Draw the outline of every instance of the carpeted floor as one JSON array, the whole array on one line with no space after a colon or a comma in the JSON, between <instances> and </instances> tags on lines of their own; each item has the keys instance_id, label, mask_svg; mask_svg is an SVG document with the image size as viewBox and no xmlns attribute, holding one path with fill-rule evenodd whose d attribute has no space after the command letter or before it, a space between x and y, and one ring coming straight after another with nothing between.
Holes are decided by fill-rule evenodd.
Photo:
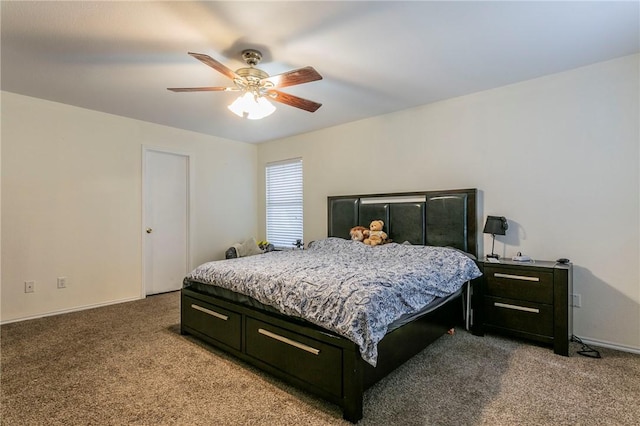
<instances>
[{"instance_id":1,"label":"carpeted floor","mask_svg":"<svg viewBox=\"0 0 640 426\"><path fill-rule=\"evenodd\" d=\"M1 425L344 425L339 408L289 386L235 359L192 338L179 335L179 296L176 292L118 305L1 326ZM570 357L555 356L551 349L494 336L477 337L460 330L453 336L444 336L365 393L364 417L360 425L637 425L640 418L640 356L601 348L602 360L577 356L578 345L572 344Z\"/></svg>"}]
</instances>

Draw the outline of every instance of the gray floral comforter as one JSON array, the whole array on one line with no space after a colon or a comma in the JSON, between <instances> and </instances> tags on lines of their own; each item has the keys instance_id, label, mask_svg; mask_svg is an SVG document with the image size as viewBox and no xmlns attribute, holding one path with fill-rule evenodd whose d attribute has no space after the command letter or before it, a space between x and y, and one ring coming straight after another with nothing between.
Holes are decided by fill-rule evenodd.
<instances>
[{"instance_id":1,"label":"gray floral comforter","mask_svg":"<svg viewBox=\"0 0 640 426\"><path fill-rule=\"evenodd\" d=\"M393 244L371 247L358 242L336 238L328 238L314 242L308 250L282 251L241 258L209 262L199 266L185 278L185 286L189 280L216 285L249 296L290 316L296 316L333 331L357 344L364 360L375 366L377 358L377 345L386 333L388 325L403 315L418 311L437 297L446 296L458 290L465 282L481 275L474 261L462 252L452 248Z\"/></svg>"}]
</instances>

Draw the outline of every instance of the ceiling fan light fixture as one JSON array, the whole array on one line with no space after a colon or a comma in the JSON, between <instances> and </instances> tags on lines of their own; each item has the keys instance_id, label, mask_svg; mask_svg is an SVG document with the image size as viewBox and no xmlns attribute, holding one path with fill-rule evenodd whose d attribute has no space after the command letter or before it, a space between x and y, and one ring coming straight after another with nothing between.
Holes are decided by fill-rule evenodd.
<instances>
[{"instance_id":1,"label":"ceiling fan light fixture","mask_svg":"<svg viewBox=\"0 0 640 426\"><path fill-rule=\"evenodd\" d=\"M241 96L236 99L233 103L228 106L229 110L240 117L255 120L264 118L272 114L277 109L267 100L261 96L257 96L252 93L247 91Z\"/></svg>"},{"instance_id":2,"label":"ceiling fan light fixture","mask_svg":"<svg viewBox=\"0 0 640 426\"><path fill-rule=\"evenodd\" d=\"M253 49L247 49L242 52L242 56L248 66L234 71L218 61L205 54L190 52L188 54L222 74L234 82L234 87L203 87L169 88L167 89L174 92L239 91L243 94L227 108L241 118L254 119L260 119L268 116L274 112L276 108L269 102L270 100L314 113L322 104L280 91L279 88L293 86L314 81L321 80L322 76L311 66L296 69L273 76L255 67L262 58L261 52Z\"/></svg>"}]
</instances>

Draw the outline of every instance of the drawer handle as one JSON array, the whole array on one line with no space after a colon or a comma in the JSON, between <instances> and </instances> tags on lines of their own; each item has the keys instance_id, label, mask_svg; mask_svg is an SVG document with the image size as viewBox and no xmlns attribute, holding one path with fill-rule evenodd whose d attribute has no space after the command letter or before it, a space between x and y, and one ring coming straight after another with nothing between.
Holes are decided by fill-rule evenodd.
<instances>
[{"instance_id":1,"label":"drawer handle","mask_svg":"<svg viewBox=\"0 0 640 426\"><path fill-rule=\"evenodd\" d=\"M540 281L539 277L535 277L525 276L516 275L500 273L494 273L494 277L520 280L538 282Z\"/></svg>"},{"instance_id":2,"label":"drawer handle","mask_svg":"<svg viewBox=\"0 0 640 426\"><path fill-rule=\"evenodd\" d=\"M320 352L320 350L312 347L279 335L264 329L260 328L258 330L259 333L271 338L298 348L313 354L317 356Z\"/></svg>"},{"instance_id":3,"label":"drawer handle","mask_svg":"<svg viewBox=\"0 0 640 426\"><path fill-rule=\"evenodd\" d=\"M191 306L192 308L200 311L225 321L228 320L229 317L225 315L219 313L200 306L198 305L192 304Z\"/></svg>"},{"instance_id":4,"label":"drawer handle","mask_svg":"<svg viewBox=\"0 0 640 426\"><path fill-rule=\"evenodd\" d=\"M536 313L536 314L540 312L539 309L526 307L515 305L507 304L498 302L494 302L494 306L499 307L516 310L534 313Z\"/></svg>"}]
</instances>

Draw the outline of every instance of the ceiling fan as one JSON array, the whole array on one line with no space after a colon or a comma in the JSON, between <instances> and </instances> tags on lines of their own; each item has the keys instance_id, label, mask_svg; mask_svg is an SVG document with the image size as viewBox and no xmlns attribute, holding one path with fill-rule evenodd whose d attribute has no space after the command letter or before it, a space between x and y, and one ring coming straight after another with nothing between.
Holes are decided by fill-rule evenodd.
<instances>
[{"instance_id":1,"label":"ceiling fan","mask_svg":"<svg viewBox=\"0 0 640 426\"><path fill-rule=\"evenodd\" d=\"M322 77L313 67L309 66L271 76L264 71L254 67L263 59L260 51L253 49L242 50L242 57L248 66L234 71L206 54L188 52L188 54L234 81L235 85L230 87L203 87L181 88L168 88L168 90L177 92L214 91L239 91L244 93L228 108L238 115L248 118L261 118L272 113L275 109L266 99L285 104L311 112L315 112L322 104L282 92L280 88L297 85L322 79ZM254 111L252 107L269 109L262 114ZM246 105L247 101L251 105L243 110L241 104Z\"/></svg>"}]
</instances>

